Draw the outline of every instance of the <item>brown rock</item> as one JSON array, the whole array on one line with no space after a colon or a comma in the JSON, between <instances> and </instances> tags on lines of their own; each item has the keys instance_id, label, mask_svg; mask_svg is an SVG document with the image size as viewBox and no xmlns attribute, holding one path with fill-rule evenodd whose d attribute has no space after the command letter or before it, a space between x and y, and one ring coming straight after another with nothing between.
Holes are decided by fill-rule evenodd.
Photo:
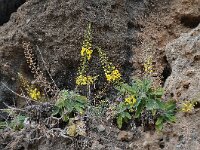
<instances>
[{"instance_id":1,"label":"brown rock","mask_svg":"<svg viewBox=\"0 0 200 150\"><path fill-rule=\"evenodd\" d=\"M133 138L133 133L131 132L124 131L120 131L118 135L117 140L124 141L131 141Z\"/></svg>"}]
</instances>

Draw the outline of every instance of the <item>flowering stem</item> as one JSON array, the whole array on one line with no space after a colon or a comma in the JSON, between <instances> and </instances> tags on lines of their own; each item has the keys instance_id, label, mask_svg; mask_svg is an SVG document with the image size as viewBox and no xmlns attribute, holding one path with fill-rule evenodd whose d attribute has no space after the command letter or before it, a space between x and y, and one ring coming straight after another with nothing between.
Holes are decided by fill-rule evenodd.
<instances>
[{"instance_id":1,"label":"flowering stem","mask_svg":"<svg viewBox=\"0 0 200 150\"><path fill-rule=\"evenodd\" d=\"M88 95L87 94L88 100L90 100L91 94L91 89L89 84L87 87L87 91L88 91L87 93Z\"/></svg>"}]
</instances>

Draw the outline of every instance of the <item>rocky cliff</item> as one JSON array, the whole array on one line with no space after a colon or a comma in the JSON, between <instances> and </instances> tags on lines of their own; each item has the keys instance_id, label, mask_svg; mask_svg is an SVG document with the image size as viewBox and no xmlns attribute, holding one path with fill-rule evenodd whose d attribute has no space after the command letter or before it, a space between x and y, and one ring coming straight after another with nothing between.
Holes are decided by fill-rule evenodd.
<instances>
[{"instance_id":1,"label":"rocky cliff","mask_svg":"<svg viewBox=\"0 0 200 150\"><path fill-rule=\"evenodd\" d=\"M12 91L19 91L17 72L22 73L27 79L32 79L33 77L24 57L24 52L22 45L22 41L29 41L31 44L38 63L45 73L45 68L36 47L38 46L44 58L45 64L57 84L61 88L73 88L75 83L74 79L80 62L80 51L85 30L89 22L92 24L93 44L102 47L106 52L114 64L118 66L124 77L127 80L134 75L141 76L144 61L151 55L153 59L155 73L153 78L158 83L164 86L166 90L166 98L172 97L178 100L189 100L193 99L200 101L200 64L200 0L161 0L57 0L0 0L0 104L0 108L3 107L2 102L15 103L16 95L12 94L1 82L5 83ZM197 109L191 117L186 117L182 120L178 119L179 124L177 124L173 127L169 126L166 134L161 138L155 137L158 143L149 142L150 149L173 149L175 144L177 149L182 149L184 146L191 149L194 149L199 146L199 113ZM115 134L109 142L102 138L103 144L109 145L112 141L116 147L122 146L131 149L127 143L115 143ZM52 147L47 144L39 144L41 148L58 149L57 147L64 147L62 141L54 140L55 144ZM142 140L138 142L139 146L135 145L132 149L142 149L147 139L143 133ZM91 69L98 68L98 61L96 52L94 51ZM191 139L184 143L184 136ZM195 120L196 124L192 124L191 118ZM184 123L190 120L186 128ZM189 135L189 131L194 132Z\"/></svg>"},{"instance_id":2,"label":"rocky cliff","mask_svg":"<svg viewBox=\"0 0 200 150\"><path fill-rule=\"evenodd\" d=\"M51 1L45 0L41 1L37 0L29 0L24 3L17 11L16 13L13 13L9 21L0 27L0 55L1 59L0 60L1 80L7 84L15 90L17 90L16 88L17 73L19 72L30 78L32 77L23 56L22 41L30 41L35 51L38 61L41 61L36 50L36 44L42 52L47 67L59 86L60 87L70 87L74 85L74 77L76 74L80 56L79 54L85 29L88 23L92 22L93 41L94 45L99 46L109 53L109 57L117 64L119 65L122 70L126 70L125 76L129 75L133 69L132 63L130 61L133 52L132 51L133 47L136 46L137 40L137 34L140 30L140 27L137 22L137 18L143 16L146 11L147 4L141 1L129 1L121 0L117 1L107 0L100 1L68 0L70 1L63 0ZM6 94L1 85L1 93L0 95L1 99L5 99L4 94ZM96 63L94 57L94 68ZM7 14L3 11L1 11L2 14Z\"/></svg>"}]
</instances>

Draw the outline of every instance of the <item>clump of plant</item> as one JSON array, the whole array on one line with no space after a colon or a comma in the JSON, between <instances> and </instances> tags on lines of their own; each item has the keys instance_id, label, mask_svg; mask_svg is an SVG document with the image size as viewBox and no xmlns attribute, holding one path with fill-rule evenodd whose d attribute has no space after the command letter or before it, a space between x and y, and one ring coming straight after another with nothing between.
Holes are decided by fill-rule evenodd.
<instances>
[{"instance_id":1,"label":"clump of plant","mask_svg":"<svg viewBox=\"0 0 200 150\"><path fill-rule=\"evenodd\" d=\"M69 122L69 119L74 117L75 116L79 115L83 115L87 107L88 101L86 97L78 94L73 91L63 90L59 93L59 94L58 98L55 104L55 109L54 107L53 115L57 115L61 116L62 120L65 122Z\"/></svg>"},{"instance_id":2,"label":"clump of plant","mask_svg":"<svg viewBox=\"0 0 200 150\"><path fill-rule=\"evenodd\" d=\"M162 88L158 88L156 89L152 88L152 84L150 80L146 79L142 80L138 79L133 81L130 85L126 83L122 83L117 89L119 90L122 101L117 104L115 110L116 111L115 115L117 119L117 123L119 128L121 128L124 122L126 122L131 119L138 119L142 120L143 114L146 114L146 112L150 112L150 117L145 119L150 119L148 120L143 120L148 122L153 121L157 121L152 123L156 124L155 125L157 129L161 130L163 126L163 123L167 121L172 122L176 121L175 120L175 110L176 106L174 102L170 101L171 102L165 102L161 99L164 93Z\"/></svg>"},{"instance_id":3,"label":"clump of plant","mask_svg":"<svg viewBox=\"0 0 200 150\"><path fill-rule=\"evenodd\" d=\"M7 113L8 117L4 119L6 120L5 121L1 121L0 124L0 130L5 129L3 128L8 128L14 130L14 131L18 131L24 128L24 122L27 117L27 116L16 111L14 108L11 107L6 109L1 109L1 111Z\"/></svg>"},{"instance_id":4,"label":"clump of plant","mask_svg":"<svg viewBox=\"0 0 200 150\"><path fill-rule=\"evenodd\" d=\"M162 97L164 93L164 92L163 88L157 88L153 87L151 79L147 77L153 72L152 68L153 68L150 60L147 60L147 61L144 65L145 70L146 74L143 79L134 79L131 84L124 83L122 82L118 84L117 89L119 91L119 95L118 99L120 99L113 108L114 114L117 120L117 124L119 128L122 128L123 124L127 122L132 119L134 120L136 119L141 121L143 125L143 126L151 124L155 125L155 129L161 130L163 127L163 123L168 122L174 122L175 120L175 115L176 105L174 101L163 102Z\"/></svg>"},{"instance_id":5,"label":"clump of plant","mask_svg":"<svg viewBox=\"0 0 200 150\"><path fill-rule=\"evenodd\" d=\"M16 131L16 130L20 130L24 128L24 122L27 117L24 115L20 115L20 114L16 116L15 116L13 120L12 119L10 123L9 124L9 125L12 129Z\"/></svg>"},{"instance_id":6,"label":"clump of plant","mask_svg":"<svg viewBox=\"0 0 200 150\"><path fill-rule=\"evenodd\" d=\"M62 120L68 124L66 131L68 135L73 136L81 135L84 136L86 135L86 129L85 124L83 119L86 110L88 106L88 102L87 98L76 93L73 91L63 90L59 93L58 97L57 101L56 101L53 113L54 116L60 116Z\"/></svg>"},{"instance_id":7,"label":"clump of plant","mask_svg":"<svg viewBox=\"0 0 200 150\"><path fill-rule=\"evenodd\" d=\"M31 71L34 75L34 81L40 88L30 83L20 74L20 79L25 91L25 95L34 100L40 101L44 99L44 94L47 99L49 98L53 99L54 109L52 113L52 116L65 124L65 132L72 137L79 135L86 136L86 127L84 117L93 114L96 116L104 115L106 108L110 105L108 112L115 118L116 118L118 127L120 128L130 120L139 120L144 125L154 124L156 129L161 130L165 122L175 122L175 116L176 104L172 101L165 102L161 99L165 91L161 88L156 88L152 85L152 81L149 77L152 75L153 71L152 59L150 57L144 64L145 76L141 79L134 79L130 84L122 82L122 75L115 65L111 62L104 51L100 47L95 48L92 44L91 24L89 24L86 32L84 38L80 53L81 57L77 75L75 79L76 83L76 89L73 91L65 90L60 90L56 85L51 75L46 67L47 72L52 82L48 81L36 61L32 46L29 42L24 42L23 45L25 57ZM118 97L116 102L107 101L105 102L101 100L98 106L91 106L92 104L90 100L90 87L96 81L98 76L92 75L90 72L90 64L94 50L97 50L100 62L104 72L105 78L110 85L118 90ZM79 87L84 88L86 87L88 92L87 97L81 95L77 92L75 92ZM16 117L17 121L14 121L14 128L21 128L21 122L24 118ZM42 55L40 56L45 66L45 64ZM192 105L186 104L187 107L191 108ZM184 108L185 111L189 110L188 108ZM0 125L4 127L4 124ZM58 126L60 125L58 121Z\"/></svg>"}]
</instances>

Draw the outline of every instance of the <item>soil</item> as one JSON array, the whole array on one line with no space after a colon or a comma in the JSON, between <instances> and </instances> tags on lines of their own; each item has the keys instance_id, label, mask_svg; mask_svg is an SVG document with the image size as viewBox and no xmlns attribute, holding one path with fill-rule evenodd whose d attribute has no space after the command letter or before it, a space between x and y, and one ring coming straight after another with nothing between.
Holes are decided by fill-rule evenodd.
<instances>
[{"instance_id":1,"label":"soil","mask_svg":"<svg viewBox=\"0 0 200 150\"><path fill-rule=\"evenodd\" d=\"M26 128L18 132L14 132L10 130L5 130L0 136L0 148L6 150L11 150L9 149L18 150L45 150L43 149L50 150L56 149L63 150L72 150L70 149L81 150L83 149L88 150L92 149L97 150L97 149L108 150L170 150L199 150L200 144L200 136L199 138L200 130L199 131L200 123L200 117L199 119L200 112L200 108L196 108L191 114L184 115L181 113L177 115L177 120L175 124L166 124L164 128L163 132L148 131L144 131L142 127L132 128L134 129L122 130L134 135L130 140L125 141L118 138L120 131L112 121L106 121L106 118L96 118L90 119L88 126L87 137L77 137L72 139L70 138L65 138L57 136L55 132L51 134L47 137L41 137L46 133L45 128L41 126L36 128ZM103 131L99 131L97 127L101 124L105 128Z\"/></svg>"}]
</instances>

